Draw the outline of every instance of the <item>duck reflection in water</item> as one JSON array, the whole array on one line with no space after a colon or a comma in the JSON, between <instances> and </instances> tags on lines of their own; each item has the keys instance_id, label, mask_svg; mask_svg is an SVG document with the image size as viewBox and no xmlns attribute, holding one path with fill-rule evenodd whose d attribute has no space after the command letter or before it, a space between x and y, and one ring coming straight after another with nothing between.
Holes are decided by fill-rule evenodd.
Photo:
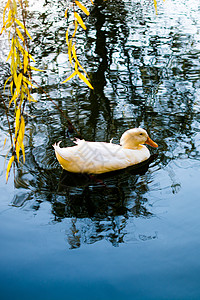
<instances>
[{"instance_id":1,"label":"duck reflection in water","mask_svg":"<svg viewBox=\"0 0 200 300\"><path fill-rule=\"evenodd\" d=\"M143 217L148 218L153 215L146 206L147 199L143 196L147 192L148 174L143 177L139 177L148 171L149 165L153 163L158 155L152 155L148 160L135 166L129 167L125 169L98 175L80 174L71 173L64 170L62 172L59 184L58 194L65 196L62 202L54 202L53 207L53 212L57 219L71 218L71 225L66 231L67 241L72 249L80 247L82 243L90 244L105 239L109 240L113 246L117 246L124 241L127 232L126 227L129 217Z\"/></svg>"},{"instance_id":2,"label":"duck reflection in water","mask_svg":"<svg viewBox=\"0 0 200 300\"><path fill-rule=\"evenodd\" d=\"M61 195L65 195L65 199L64 202L54 202L54 213L57 218L74 217L81 218L90 217L97 217L101 219L122 215L126 215L130 211L131 215L139 216L142 215L148 217L150 214L142 204L147 201L141 195L147 192L146 184L140 183L138 184L139 175L144 175L147 171L150 164L154 161L157 156L153 154L148 160L136 166L128 167L126 169L98 175L80 174L71 173L64 170L62 172L57 192ZM131 210L127 208L127 202L134 200Z\"/></svg>"}]
</instances>

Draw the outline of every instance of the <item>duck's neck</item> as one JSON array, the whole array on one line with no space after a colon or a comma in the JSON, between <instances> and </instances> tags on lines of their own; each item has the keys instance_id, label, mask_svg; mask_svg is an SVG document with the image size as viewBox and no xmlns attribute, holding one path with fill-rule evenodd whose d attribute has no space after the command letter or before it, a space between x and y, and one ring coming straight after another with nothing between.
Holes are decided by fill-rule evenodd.
<instances>
[{"instance_id":1,"label":"duck's neck","mask_svg":"<svg viewBox=\"0 0 200 300\"><path fill-rule=\"evenodd\" d=\"M122 144L123 149L127 149L138 150L143 149L141 148L146 147L144 145L131 143L127 143L123 145Z\"/></svg>"}]
</instances>

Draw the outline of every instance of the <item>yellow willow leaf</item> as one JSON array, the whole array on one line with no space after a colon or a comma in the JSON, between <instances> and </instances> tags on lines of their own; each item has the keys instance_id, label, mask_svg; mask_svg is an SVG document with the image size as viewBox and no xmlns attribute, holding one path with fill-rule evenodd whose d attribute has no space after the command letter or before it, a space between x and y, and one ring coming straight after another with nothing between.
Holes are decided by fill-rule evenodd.
<instances>
[{"instance_id":1,"label":"yellow willow leaf","mask_svg":"<svg viewBox=\"0 0 200 300\"><path fill-rule=\"evenodd\" d=\"M87 76L88 76L87 73L84 68L83 68L78 60L76 53L75 47L75 43L72 47L72 51L74 59L79 67L83 70L86 75Z\"/></svg>"},{"instance_id":2,"label":"yellow willow leaf","mask_svg":"<svg viewBox=\"0 0 200 300\"><path fill-rule=\"evenodd\" d=\"M3 26L1 30L0 34L1 36L4 30L5 30L5 26Z\"/></svg>"},{"instance_id":3,"label":"yellow willow leaf","mask_svg":"<svg viewBox=\"0 0 200 300\"><path fill-rule=\"evenodd\" d=\"M87 78L88 77L89 77L87 73L84 68L83 68L79 62L78 60L78 65L82 70L85 74Z\"/></svg>"},{"instance_id":4,"label":"yellow willow leaf","mask_svg":"<svg viewBox=\"0 0 200 300\"><path fill-rule=\"evenodd\" d=\"M10 22L8 23L7 23L5 27L6 29L10 27L12 27L10 26L14 23Z\"/></svg>"},{"instance_id":5,"label":"yellow willow leaf","mask_svg":"<svg viewBox=\"0 0 200 300\"><path fill-rule=\"evenodd\" d=\"M65 13L65 18L67 19L68 8L67 10L66 8Z\"/></svg>"},{"instance_id":6,"label":"yellow willow leaf","mask_svg":"<svg viewBox=\"0 0 200 300\"><path fill-rule=\"evenodd\" d=\"M14 53L15 49L16 48L12 47L13 49L12 48L11 59L11 66L12 70L15 65L15 57Z\"/></svg>"},{"instance_id":7,"label":"yellow willow leaf","mask_svg":"<svg viewBox=\"0 0 200 300\"><path fill-rule=\"evenodd\" d=\"M68 46L69 44L68 35L69 29L69 27L66 32L66 42Z\"/></svg>"},{"instance_id":8,"label":"yellow willow leaf","mask_svg":"<svg viewBox=\"0 0 200 300\"><path fill-rule=\"evenodd\" d=\"M23 116L21 116L21 120L19 134L19 139L18 137L19 143L20 148L22 143L23 142L25 130L25 124Z\"/></svg>"},{"instance_id":9,"label":"yellow willow leaf","mask_svg":"<svg viewBox=\"0 0 200 300\"><path fill-rule=\"evenodd\" d=\"M75 63L75 70L77 73L78 75L79 70L78 69L78 65L76 61Z\"/></svg>"},{"instance_id":10,"label":"yellow willow leaf","mask_svg":"<svg viewBox=\"0 0 200 300\"><path fill-rule=\"evenodd\" d=\"M6 144L7 138L5 138L3 148L4 149Z\"/></svg>"},{"instance_id":11,"label":"yellow willow leaf","mask_svg":"<svg viewBox=\"0 0 200 300\"><path fill-rule=\"evenodd\" d=\"M19 51L16 51L16 46L13 50L14 58L15 56L16 60L18 59L19 55Z\"/></svg>"},{"instance_id":12,"label":"yellow willow leaf","mask_svg":"<svg viewBox=\"0 0 200 300\"><path fill-rule=\"evenodd\" d=\"M11 63L10 67L11 69L11 73L13 76L14 78L14 73L16 73L17 68L17 64L15 59L16 53L15 47L13 50L14 50L11 55Z\"/></svg>"},{"instance_id":13,"label":"yellow willow leaf","mask_svg":"<svg viewBox=\"0 0 200 300\"><path fill-rule=\"evenodd\" d=\"M21 118L21 126L23 130L24 133L25 131L25 123L23 115Z\"/></svg>"},{"instance_id":14,"label":"yellow willow leaf","mask_svg":"<svg viewBox=\"0 0 200 300\"><path fill-rule=\"evenodd\" d=\"M16 100L18 96L18 94L16 90L13 95L13 96L9 102L9 107L10 107L12 102L14 101L16 104Z\"/></svg>"},{"instance_id":15,"label":"yellow willow leaf","mask_svg":"<svg viewBox=\"0 0 200 300\"><path fill-rule=\"evenodd\" d=\"M11 49L6 60L7 62L11 56L13 49L11 47Z\"/></svg>"},{"instance_id":16,"label":"yellow willow leaf","mask_svg":"<svg viewBox=\"0 0 200 300\"><path fill-rule=\"evenodd\" d=\"M35 62L35 60L32 56L32 55L27 52L20 44L19 47L18 47L23 56L25 55L31 59L33 59L31 60Z\"/></svg>"},{"instance_id":17,"label":"yellow willow leaf","mask_svg":"<svg viewBox=\"0 0 200 300\"><path fill-rule=\"evenodd\" d=\"M30 95L30 91L26 83L24 81L23 83L25 92L27 95L27 99L28 97L29 102L37 102L37 100L36 100Z\"/></svg>"},{"instance_id":18,"label":"yellow willow leaf","mask_svg":"<svg viewBox=\"0 0 200 300\"><path fill-rule=\"evenodd\" d=\"M22 141L21 148L23 156L23 161L25 164L25 154L24 145Z\"/></svg>"},{"instance_id":19,"label":"yellow willow leaf","mask_svg":"<svg viewBox=\"0 0 200 300\"><path fill-rule=\"evenodd\" d=\"M35 59L31 56L33 55L29 54L26 50L25 52L30 59L34 62L35 62Z\"/></svg>"},{"instance_id":20,"label":"yellow willow leaf","mask_svg":"<svg viewBox=\"0 0 200 300\"><path fill-rule=\"evenodd\" d=\"M11 149L12 149L13 145L12 143L11 146L10 146L8 151L7 152L5 156L4 165L4 170L5 168L6 160L9 154Z\"/></svg>"},{"instance_id":21,"label":"yellow willow leaf","mask_svg":"<svg viewBox=\"0 0 200 300\"><path fill-rule=\"evenodd\" d=\"M35 59L30 55L32 54L30 54L21 46L19 42L18 41L18 45L17 45L19 50L22 54L24 56L25 55L31 59L35 62Z\"/></svg>"},{"instance_id":22,"label":"yellow willow leaf","mask_svg":"<svg viewBox=\"0 0 200 300\"><path fill-rule=\"evenodd\" d=\"M77 73L80 79L86 83L86 86L87 84L89 88L94 89L91 84L87 79L82 73L79 72Z\"/></svg>"},{"instance_id":23,"label":"yellow willow leaf","mask_svg":"<svg viewBox=\"0 0 200 300\"><path fill-rule=\"evenodd\" d=\"M18 28L16 26L16 31L19 37L23 42L24 40L24 38L22 34Z\"/></svg>"},{"instance_id":24,"label":"yellow willow leaf","mask_svg":"<svg viewBox=\"0 0 200 300\"><path fill-rule=\"evenodd\" d=\"M15 14L17 14L17 5L15 0L12 0L13 4L13 9Z\"/></svg>"},{"instance_id":25,"label":"yellow willow leaf","mask_svg":"<svg viewBox=\"0 0 200 300\"><path fill-rule=\"evenodd\" d=\"M15 39L13 35L11 42L11 48L12 46L14 50L15 47Z\"/></svg>"},{"instance_id":26,"label":"yellow willow leaf","mask_svg":"<svg viewBox=\"0 0 200 300\"><path fill-rule=\"evenodd\" d=\"M23 77L23 81L27 83L29 85L35 88L38 88L32 84L24 75Z\"/></svg>"},{"instance_id":27,"label":"yellow willow leaf","mask_svg":"<svg viewBox=\"0 0 200 300\"><path fill-rule=\"evenodd\" d=\"M24 64L23 68L24 70L24 74L26 74L28 66L28 58L25 54L24 56L23 63Z\"/></svg>"},{"instance_id":28,"label":"yellow willow leaf","mask_svg":"<svg viewBox=\"0 0 200 300\"><path fill-rule=\"evenodd\" d=\"M72 47L72 51L75 62L76 60L77 66L78 66L82 69L86 76L88 77L87 73L78 60L76 53L75 46L74 44ZM78 69L77 70L78 72Z\"/></svg>"},{"instance_id":29,"label":"yellow willow leaf","mask_svg":"<svg viewBox=\"0 0 200 300\"><path fill-rule=\"evenodd\" d=\"M73 66L72 61L72 57L71 53L72 47L72 38L69 42L68 49L68 55L71 66L72 64Z\"/></svg>"},{"instance_id":30,"label":"yellow willow leaf","mask_svg":"<svg viewBox=\"0 0 200 300\"><path fill-rule=\"evenodd\" d=\"M8 82L12 77L11 75L6 81L4 85L4 92L6 87L6 86Z\"/></svg>"},{"instance_id":31,"label":"yellow willow leaf","mask_svg":"<svg viewBox=\"0 0 200 300\"><path fill-rule=\"evenodd\" d=\"M22 82L21 90L21 99L22 97L23 94L23 100L24 98L26 93L26 89L24 85L24 82ZM21 101L21 100L20 98L20 103ZM21 105L21 103L19 104Z\"/></svg>"},{"instance_id":32,"label":"yellow willow leaf","mask_svg":"<svg viewBox=\"0 0 200 300\"><path fill-rule=\"evenodd\" d=\"M18 83L18 79L17 74L18 73L14 72L13 77L16 88L17 90Z\"/></svg>"},{"instance_id":33,"label":"yellow willow leaf","mask_svg":"<svg viewBox=\"0 0 200 300\"><path fill-rule=\"evenodd\" d=\"M13 59L13 62L15 62L15 58L17 58L16 47L16 45L13 45L12 48L11 58ZM18 52L19 52L19 51L18 50ZM19 54L18 53L18 55L19 55Z\"/></svg>"},{"instance_id":34,"label":"yellow willow leaf","mask_svg":"<svg viewBox=\"0 0 200 300\"><path fill-rule=\"evenodd\" d=\"M10 22L12 18L12 11L10 10L8 14L8 19L7 17L6 23L9 23ZM11 23L12 23L13 22L11 22Z\"/></svg>"},{"instance_id":35,"label":"yellow willow leaf","mask_svg":"<svg viewBox=\"0 0 200 300\"><path fill-rule=\"evenodd\" d=\"M10 1L11 0L8 0L5 7L4 6L3 15L3 23L5 23L5 13L7 9L8 7L9 9Z\"/></svg>"},{"instance_id":36,"label":"yellow willow leaf","mask_svg":"<svg viewBox=\"0 0 200 300\"><path fill-rule=\"evenodd\" d=\"M30 69L37 71L44 72L46 70L43 70L36 68L32 66L30 66Z\"/></svg>"},{"instance_id":37,"label":"yellow willow leaf","mask_svg":"<svg viewBox=\"0 0 200 300\"><path fill-rule=\"evenodd\" d=\"M17 79L18 83L16 87L17 91L17 93L20 93L21 84L23 76L21 72L20 74L19 74Z\"/></svg>"},{"instance_id":38,"label":"yellow willow leaf","mask_svg":"<svg viewBox=\"0 0 200 300\"><path fill-rule=\"evenodd\" d=\"M74 21L74 26L75 28L73 33L72 38L75 37L75 36L78 26L77 20Z\"/></svg>"},{"instance_id":39,"label":"yellow willow leaf","mask_svg":"<svg viewBox=\"0 0 200 300\"><path fill-rule=\"evenodd\" d=\"M22 47L17 36L18 35L15 35L14 44L14 46L17 50L19 53L18 49L21 48L22 48Z\"/></svg>"},{"instance_id":40,"label":"yellow willow leaf","mask_svg":"<svg viewBox=\"0 0 200 300\"><path fill-rule=\"evenodd\" d=\"M20 99L20 104L19 102L20 106L22 106L25 96L24 92L22 91L24 90L21 90ZM23 87L23 86L22 85L22 87Z\"/></svg>"},{"instance_id":41,"label":"yellow willow leaf","mask_svg":"<svg viewBox=\"0 0 200 300\"><path fill-rule=\"evenodd\" d=\"M16 84L16 91L18 95L20 92L21 84L22 76L20 81L20 79L19 75L18 78L16 74L14 76L15 86Z\"/></svg>"},{"instance_id":42,"label":"yellow willow leaf","mask_svg":"<svg viewBox=\"0 0 200 300\"><path fill-rule=\"evenodd\" d=\"M3 31L10 27L13 23L12 16L12 12L10 9L7 20L5 22L5 14L3 17L3 26L0 33L1 35L3 32Z\"/></svg>"},{"instance_id":43,"label":"yellow willow leaf","mask_svg":"<svg viewBox=\"0 0 200 300\"><path fill-rule=\"evenodd\" d=\"M28 98L29 102L37 102L37 100L36 100L30 95Z\"/></svg>"},{"instance_id":44,"label":"yellow willow leaf","mask_svg":"<svg viewBox=\"0 0 200 300\"><path fill-rule=\"evenodd\" d=\"M22 65L19 53L19 51L17 51L18 53L16 61L18 68L18 69L22 69Z\"/></svg>"},{"instance_id":45,"label":"yellow willow leaf","mask_svg":"<svg viewBox=\"0 0 200 300\"><path fill-rule=\"evenodd\" d=\"M25 88L26 92L29 91L28 85L23 81L23 84Z\"/></svg>"},{"instance_id":46,"label":"yellow willow leaf","mask_svg":"<svg viewBox=\"0 0 200 300\"><path fill-rule=\"evenodd\" d=\"M154 4L156 15L157 13L157 2L158 1L154 0Z\"/></svg>"},{"instance_id":47,"label":"yellow willow leaf","mask_svg":"<svg viewBox=\"0 0 200 300\"><path fill-rule=\"evenodd\" d=\"M10 90L13 97L13 79L10 84Z\"/></svg>"},{"instance_id":48,"label":"yellow willow leaf","mask_svg":"<svg viewBox=\"0 0 200 300\"><path fill-rule=\"evenodd\" d=\"M13 154L9 161L7 166L6 177L6 183L8 180L8 178L12 164L14 160L14 156Z\"/></svg>"},{"instance_id":49,"label":"yellow willow leaf","mask_svg":"<svg viewBox=\"0 0 200 300\"><path fill-rule=\"evenodd\" d=\"M75 70L67 79L62 82L62 84L65 83L74 77L77 73Z\"/></svg>"},{"instance_id":50,"label":"yellow willow leaf","mask_svg":"<svg viewBox=\"0 0 200 300\"><path fill-rule=\"evenodd\" d=\"M74 12L74 16L77 20L78 22L85 31L86 29L86 27L82 19L78 13L76 12Z\"/></svg>"},{"instance_id":51,"label":"yellow willow leaf","mask_svg":"<svg viewBox=\"0 0 200 300\"><path fill-rule=\"evenodd\" d=\"M17 19L15 19L15 22L24 30L31 40L32 40L32 38L29 33L28 31L21 22Z\"/></svg>"},{"instance_id":52,"label":"yellow willow leaf","mask_svg":"<svg viewBox=\"0 0 200 300\"><path fill-rule=\"evenodd\" d=\"M15 136L16 138L19 129L19 125L21 124L19 124L21 112L20 108L18 108L16 112L15 123Z\"/></svg>"},{"instance_id":53,"label":"yellow willow leaf","mask_svg":"<svg viewBox=\"0 0 200 300\"><path fill-rule=\"evenodd\" d=\"M18 80L21 86L21 83L23 75L21 72L18 76Z\"/></svg>"},{"instance_id":54,"label":"yellow willow leaf","mask_svg":"<svg viewBox=\"0 0 200 300\"><path fill-rule=\"evenodd\" d=\"M19 162L19 157L20 147L18 141L16 141L15 146L15 150L18 162Z\"/></svg>"},{"instance_id":55,"label":"yellow willow leaf","mask_svg":"<svg viewBox=\"0 0 200 300\"><path fill-rule=\"evenodd\" d=\"M92 4L94 4L93 0L90 0Z\"/></svg>"},{"instance_id":56,"label":"yellow willow leaf","mask_svg":"<svg viewBox=\"0 0 200 300\"><path fill-rule=\"evenodd\" d=\"M18 84L18 79L17 74L14 69L13 71L12 74L13 72L12 76L14 80L13 81L13 82L15 86L15 90Z\"/></svg>"},{"instance_id":57,"label":"yellow willow leaf","mask_svg":"<svg viewBox=\"0 0 200 300\"><path fill-rule=\"evenodd\" d=\"M78 61L76 53L75 44L73 44L72 49L72 53L74 58L77 63L78 63Z\"/></svg>"},{"instance_id":58,"label":"yellow willow leaf","mask_svg":"<svg viewBox=\"0 0 200 300\"><path fill-rule=\"evenodd\" d=\"M84 5L82 5L79 1L75 0L76 5L88 16L90 13L89 12Z\"/></svg>"}]
</instances>

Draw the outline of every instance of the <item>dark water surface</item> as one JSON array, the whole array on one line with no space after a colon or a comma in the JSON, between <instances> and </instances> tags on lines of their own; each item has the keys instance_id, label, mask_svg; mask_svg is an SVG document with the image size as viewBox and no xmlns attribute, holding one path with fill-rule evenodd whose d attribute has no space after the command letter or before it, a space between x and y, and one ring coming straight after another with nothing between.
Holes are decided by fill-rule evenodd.
<instances>
[{"instance_id":1,"label":"dark water surface","mask_svg":"<svg viewBox=\"0 0 200 300\"><path fill-rule=\"evenodd\" d=\"M16 171L15 185L13 175L5 185L4 159L9 147L9 142L0 155L1 168L0 185L1 190L0 211L0 283L1 299L99 299L200 299L200 198L199 194L200 162L200 1L158 1L158 16L154 10L153 1L97 1L95 5L90 7L91 15L86 21L87 31L77 33L80 60L90 75L95 91L90 91L83 83L76 79L64 85L60 84L71 72L67 60L65 38L67 24L63 17L66 6L66 1L33 1L29 2L29 30L33 38L30 48L38 67L46 71L41 73L34 73L34 79L44 88L33 91L37 103L27 108L26 163ZM151 149L152 160L138 169L133 168L105 176L97 177L74 175L62 171L55 158L52 144L61 140L63 145L72 145L70 138L76 137L75 133L67 137L67 121L43 91L46 91L72 122L85 140L98 141L109 141L112 137L114 143L118 143L121 135L127 129L139 126L145 128L158 145L158 149ZM9 73L9 65L6 60L8 46L5 35L0 37L0 88L2 93L4 83ZM0 105L0 144L1 150L8 131L4 110ZM1 0L1 13L3 5Z\"/></svg>"}]
</instances>

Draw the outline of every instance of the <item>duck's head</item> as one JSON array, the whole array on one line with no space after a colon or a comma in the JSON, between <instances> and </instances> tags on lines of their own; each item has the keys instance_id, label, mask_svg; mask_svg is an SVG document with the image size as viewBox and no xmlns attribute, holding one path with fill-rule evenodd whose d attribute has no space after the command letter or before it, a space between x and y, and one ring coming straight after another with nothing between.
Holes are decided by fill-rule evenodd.
<instances>
[{"instance_id":1,"label":"duck's head","mask_svg":"<svg viewBox=\"0 0 200 300\"><path fill-rule=\"evenodd\" d=\"M120 144L123 148L128 149L137 149L139 145L143 144L147 144L153 147L158 147L158 145L152 140L150 138L145 130L141 128L134 128L126 131L122 136L120 140Z\"/></svg>"}]
</instances>

